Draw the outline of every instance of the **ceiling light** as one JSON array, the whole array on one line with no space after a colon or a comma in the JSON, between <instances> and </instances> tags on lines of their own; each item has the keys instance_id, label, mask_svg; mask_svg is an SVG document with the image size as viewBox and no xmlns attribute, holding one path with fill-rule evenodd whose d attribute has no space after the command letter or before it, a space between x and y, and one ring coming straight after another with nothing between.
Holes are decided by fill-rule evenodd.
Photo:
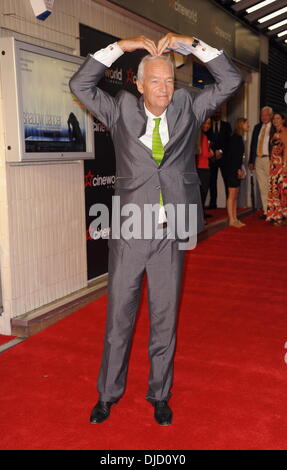
<instances>
[{"instance_id":1,"label":"ceiling light","mask_svg":"<svg viewBox=\"0 0 287 470\"><path fill-rule=\"evenodd\" d=\"M286 30L284 31L283 31L279 33L276 34L278 35L276 36L281 37L287 34L287 30Z\"/></svg>"},{"instance_id":2,"label":"ceiling light","mask_svg":"<svg viewBox=\"0 0 287 470\"><path fill-rule=\"evenodd\" d=\"M285 20L284 20L275 24L272 25L268 27L269 30L273 30L278 28L286 24L287 24L287 19Z\"/></svg>"},{"instance_id":3,"label":"ceiling light","mask_svg":"<svg viewBox=\"0 0 287 470\"><path fill-rule=\"evenodd\" d=\"M287 7L282 8L266 16L259 19L258 20L259 23L261 23L265 22L269 20L286 12L287 12Z\"/></svg>"},{"instance_id":4,"label":"ceiling light","mask_svg":"<svg viewBox=\"0 0 287 470\"><path fill-rule=\"evenodd\" d=\"M271 3L272 3L276 0L264 0L266 1L261 1L261 2L247 9L246 10L246 11L248 14L253 12L270 4Z\"/></svg>"}]
</instances>

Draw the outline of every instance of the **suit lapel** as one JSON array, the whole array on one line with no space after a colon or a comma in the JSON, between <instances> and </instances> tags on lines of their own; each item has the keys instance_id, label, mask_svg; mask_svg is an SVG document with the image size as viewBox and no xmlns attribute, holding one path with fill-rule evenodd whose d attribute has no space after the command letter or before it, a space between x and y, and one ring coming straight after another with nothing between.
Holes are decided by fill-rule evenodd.
<instances>
[{"instance_id":1,"label":"suit lapel","mask_svg":"<svg viewBox=\"0 0 287 470\"><path fill-rule=\"evenodd\" d=\"M164 164L172 154L170 151L173 147L181 129L184 129L187 123L187 119L182 119L182 108L176 105L173 99L167 109L167 114L166 114L168 126L169 134L169 140L165 147L165 153L160 166Z\"/></svg>"},{"instance_id":2,"label":"suit lapel","mask_svg":"<svg viewBox=\"0 0 287 470\"><path fill-rule=\"evenodd\" d=\"M147 120L147 116L144 109L144 103L143 96L141 96L138 101L138 105L136 113L132 116L133 130L134 135L139 139L146 132Z\"/></svg>"},{"instance_id":3,"label":"suit lapel","mask_svg":"<svg viewBox=\"0 0 287 470\"><path fill-rule=\"evenodd\" d=\"M139 138L144 135L146 131L147 121L147 116L145 112L143 96L141 96L138 101L136 110L132 117L132 132L133 136L137 141L138 145L142 147L148 155L149 159L148 161L154 166L158 166L154 159L152 155L152 150L143 143Z\"/></svg>"},{"instance_id":4,"label":"suit lapel","mask_svg":"<svg viewBox=\"0 0 287 470\"><path fill-rule=\"evenodd\" d=\"M260 132L263 125L263 123L260 123L258 127L257 138L259 137Z\"/></svg>"},{"instance_id":5,"label":"suit lapel","mask_svg":"<svg viewBox=\"0 0 287 470\"><path fill-rule=\"evenodd\" d=\"M132 125L133 135L135 139L137 139L138 144L148 153L150 158L153 163L157 166L157 165L152 155L152 150L143 143L140 139L140 137L144 135L146 131L147 121L147 116L145 112L143 96L141 96L138 101L138 105L136 111L132 117Z\"/></svg>"},{"instance_id":6,"label":"suit lapel","mask_svg":"<svg viewBox=\"0 0 287 470\"><path fill-rule=\"evenodd\" d=\"M178 116L180 111L176 106L173 99L169 105L167 109L167 111L166 116L168 125L169 133L169 139L170 139L167 145L169 145L170 140L172 139L174 130L176 125Z\"/></svg>"}]
</instances>

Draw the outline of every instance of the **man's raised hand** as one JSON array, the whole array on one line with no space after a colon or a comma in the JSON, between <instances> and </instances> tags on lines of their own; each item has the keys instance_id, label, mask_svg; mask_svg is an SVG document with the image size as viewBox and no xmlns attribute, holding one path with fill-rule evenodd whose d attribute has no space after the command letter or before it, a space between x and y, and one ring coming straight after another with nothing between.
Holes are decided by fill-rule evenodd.
<instances>
[{"instance_id":1,"label":"man's raised hand","mask_svg":"<svg viewBox=\"0 0 287 470\"><path fill-rule=\"evenodd\" d=\"M133 38L125 39L118 41L118 45L121 47L124 52L132 52L136 50L143 49L147 50L150 54L150 55L154 56L158 55L158 51L154 41L151 40L143 35Z\"/></svg>"},{"instance_id":2,"label":"man's raised hand","mask_svg":"<svg viewBox=\"0 0 287 470\"><path fill-rule=\"evenodd\" d=\"M167 49L176 49L179 45L179 43L191 46L194 40L194 37L186 36L179 35L174 33L169 33L159 40L157 46L154 41L150 39L143 35L137 37L125 39L118 41L118 45L121 47L124 52L132 52L136 50L143 49L147 50L152 56L158 56L164 53L170 51Z\"/></svg>"},{"instance_id":3,"label":"man's raised hand","mask_svg":"<svg viewBox=\"0 0 287 470\"><path fill-rule=\"evenodd\" d=\"M165 52L169 52L168 48L172 49L176 49L179 47L179 43L184 44L188 46L191 46L194 40L194 37L186 36L179 35L174 33L169 33L159 40L157 48L158 54L159 55L160 55Z\"/></svg>"}]
</instances>

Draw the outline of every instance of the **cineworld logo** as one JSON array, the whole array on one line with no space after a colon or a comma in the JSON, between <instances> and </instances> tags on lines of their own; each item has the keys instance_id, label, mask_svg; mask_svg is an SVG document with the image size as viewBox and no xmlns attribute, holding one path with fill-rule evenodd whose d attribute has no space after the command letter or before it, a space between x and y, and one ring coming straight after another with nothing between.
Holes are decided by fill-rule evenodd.
<instances>
[{"instance_id":1,"label":"cineworld logo","mask_svg":"<svg viewBox=\"0 0 287 470\"><path fill-rule=\"evenodd\" d=\"M123 84L123 70L121 69L114 69L110 68L105 71L105 77L108 82L116 84L121 85Z\"/></svg>"},{"instance_id":2,"label":"cineworld logo","mask_svg":"<svg viewBox=\"0 0 287 470\"><path fill-rule=\"evenodd\" d=\"M109 132L105 125L103 125L100 121L96 120L95 120L93 124L93 129L95 133L106 133L108 134Z\"/></svg>"},{"instance_id":3,"label":"cineworld logo","mask_svg":"<svg viewBox=\"0 0 287 470\"><path fill-rule=\"evenodd\" d=\"M132 68L129 68L126 72L126 83L134 84L134 85L136 84L137 76L137 75Z\"/></svg>"},{"instance_id":4,"label":"cineworld logo","mask_svg":"<svg viewBox=\"0 0 287 470\"><path fill-rule=\"evenodd\" d=\"M85 188L90 187L109 187L107 188L114 186L116 180L115 175L103 176L97 175L96 177L90 170L86 176L85 174Z\"/></svg>"},{"instance_id":5,"label":"cineworld logo","mask_svg":"<svg viewBox=\"0 0 287 470\"><path fill-rule=\"evenodd\" d=\"M224 31L224 30L214 23L212 25L212 29L215 35L219 36L219 37L228 42L232 43L232 35L228 32Z\"/></svg>"},{"instance_id":6,"label":"cineworld logo","mask_svg":"<svg viewBox=\"0 0 287 470\"><path fill-rule=\"evenodd\" d=\"M178 13L187 18L192 22L195 24L198 22L198 13L196 10L192 10L184 6L180 1L176 0L169 0L169 8L170 8L174 10Z\"/></svg>"},{"instance_id":7,"label":"cineworld logo","mask_svg":"<svg viewBox=\"0 0 287 470\"><path fill-rule=\"evenodd\" d=\"M110 227L107 227L107 228L92 230L94 229L89 228L86 233L86 237L88 241L96 240L101 239L109 239L110 237L110 231L111 231Z\"/></svg>"},{"instance_id":8,"label":"cineworld logo","mask_svg":"<svg viewBox=\"0 0 287 470\"><path fill-rule=\"evenodd\" d=\"M112 186L114 185L116 180L115 175L107 176L101 176L97 175L97 176L93 178L93 185L94 187L101 186Z\"/></svg>"},{"instance_id":9,"label":"cineworld logo","mask_svg":"<svg viewBox=\"0 0 287 470\"><path fill-rule=\"evenodd\" d=\"M124 77L123 69L117 69L109 69L105 71L105 77L108 82L119 85L123 85L124 80L123 75ZM136 72L130 67L125 72L126 77L124 81L128 84L134 85L136 84L137 76ZM101 129L99 132L103 132Z\"/></svg>"}]
</instances>

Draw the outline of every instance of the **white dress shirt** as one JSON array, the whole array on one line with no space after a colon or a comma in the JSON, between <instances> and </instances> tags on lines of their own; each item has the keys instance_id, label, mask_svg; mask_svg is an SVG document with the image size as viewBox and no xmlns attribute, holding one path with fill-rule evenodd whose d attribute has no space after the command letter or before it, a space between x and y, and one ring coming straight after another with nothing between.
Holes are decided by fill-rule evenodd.
<instances>
[{"instance_id":1,"label":"white dress shirt","mask_svg":"<svg viewBox=\"0 0 287 470\"><path fill-rule=\"evenodd\" d=\"M162 145L165 146L169 141L169 133L167 121L166 116L166 110L161 114L163 115L157 116L153 115L146 107L144 104L144 106L145 112L148 118L147 123L145 134L140 137L139 139L145 145L149 148L152 149L152 136L155 125L154 119L157 118L161 118L159 129Z\"/></svg>"},{"instance_id":2,"label":"white dress shirt","mask_svg":"<svg viewBox=\"0 0 287 470\"><path fill-rule=\"evenodd\" d=\"M157 117L161 117L159 129L161 140L164 147L169 141L169 134L166 116L166 109L161 116L155 116L145 107L145 111L148 118L145 134L140 137L141 142L150 149L152 149L152 135L155 124L153 119ZM92 57L103 64L107 67L110 67L118 58L124 54L124 52L117 42L116 42L94 53ZM190 52L203 62L207 62L222 54L223 51L219 51L213 47L209 46L202 41L200 41L196 47L189 46ZM166 215L164 207L160 207L159 218L159 224L163 223L167 221Z\"/></svg>"},{"instance_id":3,"label":"white dress shirt","mask_svg":"<svg viewBox=\"0 0 287 470\"><path fill-rule=\"evenodd\" d=\"M217 123L217 129L219 134L221 126L221 122L220 120L218 121L213 121L213 132L215 133L216 125Z\"/></svg>"},{"instance_id":4,"label":"white dress shirt","mask_svg":"<svg viewBox=\"0 0 287 470\"><path fill-rule=\"evenodd\" d=\"M258 150L261 135L264 131L265 126L266 126L265 137L264 135L263 146L263 155L269 155L269 142L271 126L271 122L262 125L260 132L258 136L257 151L257 155L259 150L259 148Z\"/></svg>"}]
</instances>

